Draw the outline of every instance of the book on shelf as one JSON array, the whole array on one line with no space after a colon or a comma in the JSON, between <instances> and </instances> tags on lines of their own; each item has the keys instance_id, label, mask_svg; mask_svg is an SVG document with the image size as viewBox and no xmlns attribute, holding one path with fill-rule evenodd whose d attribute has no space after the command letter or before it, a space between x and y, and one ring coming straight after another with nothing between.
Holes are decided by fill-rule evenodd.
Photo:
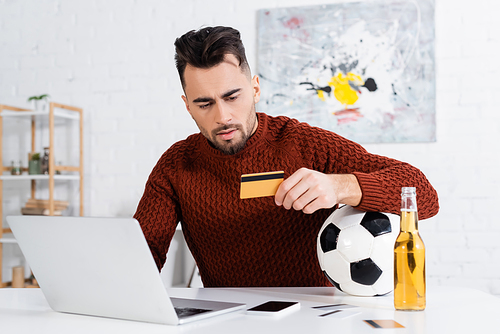
<instances>
[{"instance_id":1,"label":"book on shelf","mask_svg":"<svg viewBox=\"0 0 500 334\"><path fill-rule=\"evenodd\" d=\"M48 200L44 200L29 198L25 206L25 208L34 208L41 209L39 208L48 209L49 207L49 202ZM64 211L68 206L70 202L64 201L60 201L54 200L54 210L60 211Z\"/></svg>"},{"instance_id":2,"label":"book on shelf","mask_svg":"<svg viewBox=\"0 0 500 334\"><path fill-rule=\"evenodd\" d=\"M50 215L49 209L43 208L34 208L25 207L21 208L21 213L24 215L42 215L46 216ZM53 216L61 216L62 214L62 210L54 210Z\"/></svg>"}]
</instances>

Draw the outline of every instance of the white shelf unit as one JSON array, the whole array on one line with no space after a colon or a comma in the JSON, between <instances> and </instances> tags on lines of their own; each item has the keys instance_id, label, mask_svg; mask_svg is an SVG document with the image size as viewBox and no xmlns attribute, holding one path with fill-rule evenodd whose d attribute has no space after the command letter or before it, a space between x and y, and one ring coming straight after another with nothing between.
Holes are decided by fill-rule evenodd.
<instances>
[{"instance_id":1,"label":"white shelf unit","mask_svg":"<svg viewBox=\"0 0 500 334\"><path fill-rule=\"evenodd\" d=\"M9 228L3 228L3 182L12 182L24 180L31 180L31 198L35 199L36 187L36 181L41 180L47 180L49 190L48 203L49 215L53 215L55 210L54 189L54 185L55 181L79 181L79 215L83 216L83 111L81 108L51 102L47 111L36 111L4 105L0 105L0 212L0 288L10 285L9 282L4 283L2 279L3 244L12 243L17 243ZM3 165L3 126L4 118L20 118L18 117L31 119L31 151L34 152L36 148L35 137L36 123L42 119L48 119L49 145L49 175L31 175L27 174L15 175L4 175L3 172L10 171L10 167ZM55 128L54 123L57 118L74 120L79 122L79 149L80 153L78 166L63 166L55 164L54 152ZM24 173L28 173L28 168L21 168Z\"/></svg>"}]
</instances>

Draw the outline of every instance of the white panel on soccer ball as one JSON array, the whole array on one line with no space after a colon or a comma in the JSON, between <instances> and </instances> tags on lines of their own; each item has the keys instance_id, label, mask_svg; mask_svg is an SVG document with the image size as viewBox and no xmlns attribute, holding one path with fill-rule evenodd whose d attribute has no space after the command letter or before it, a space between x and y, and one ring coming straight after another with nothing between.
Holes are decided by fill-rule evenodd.
<instances>
[{"instance_id":1,"label":"white panel on soccer ball","mask_svg":"<svg viewBox=\"0 0 500 334\"><path fill-rule=\"evenodd\" d=\"M323 265L325 262L324 257L324 253L323 253L319 244L319 241L318 243L317 250L317 254L319 263L322 270L325 270L323 266Z\"/></svg>"},{"instance_id":2,"label":"white panel on soccer ball","mask_svg":"<svg viewBox=\"0 0 500 334\"><path fill-rule=\"evenodd\" d=\"M373 241L373 237L365 228L360 225L356 225L342 230L339 235L337 247L337 250L341 252L346 259L351 262L356 262L369 257L371 252Z\"/></svg>"},{"instance_id":3,"label":"white panel on soccer ball","mask_svg":"<svg viewBox=\"0 0 500 334\"><path fill-rule=\"evenodd\" d=\"M317 253L320 266L322 270L325 270L324 265L326 263L327 263L325 259L325 254L327 254L323 252L320 245L319 240L318 241ZM333 251L331 252L337 252L335 251L337 250Z\"/></svg>"},{"instance_id":4,"label":"white panel on soccer ball","mask_svg":"<svg viewBox=\"0 0 500 334\"><path fill-rule=\"evenodd\" d=\"M332 220L336 226L340 228L341 230L355 225L358 225L363 218L365 212L360 211L353 208L349 206L345 206L340 209L335 211L332 216Z\"/></svg>"},{"instance_id":5,"label":"white panel on soccer ball","mask_svg":"<svg viewBox=\"0 0 500 334\"><path fill-rule=\"evenodd\" d=\"M339 252L336 250L323 254L323 264L321 265L322 269L326 271L332 280L340 284L344 282L350 281L350 263L345 260Z\"/></svg>"},{"instance_id":6,"label":"white panel on soccer ball","mask_svg":"<svg viewBox=\"0 0 500 334\"><path fill-rule=\"evenodd\" d=\"M372 251L370 256L373 261L384 271L389 268L393 268L394 254L394 248L395 240L397 236L396 234L386 234L374 238L373 242Z\"/></svg>"},{"instance_id":7,"label":"white panel on soccer ball","mask_svg":"<svg viewBox=\"0 0 500 334\"><path fill-rule=\"evenodd\" d=\"M358 296L371 296L375 295L375 291L371 285L364 285L357 283L353 281L349 281L342 284L340 284L340 286L343 292L353 295Z\"/></svg>"},{"instance_id":8,"label":"white panel on soccer ball","mask_svg":"<svg viewBox=\"0 0 500 334\"><path fill-rule=\"evenodd\" d=\"M374 285L372 286L374 291L376 295L382 295L386 294L390 292L394 289L394 277L392 267L390 269L384 270L382 274Z\"/></svg>"}]
</instances>

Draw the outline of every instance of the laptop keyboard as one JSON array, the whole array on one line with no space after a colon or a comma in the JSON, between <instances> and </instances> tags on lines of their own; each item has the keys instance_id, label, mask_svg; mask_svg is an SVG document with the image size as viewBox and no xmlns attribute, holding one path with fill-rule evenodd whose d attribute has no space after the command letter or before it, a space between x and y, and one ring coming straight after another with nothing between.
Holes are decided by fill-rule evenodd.
<instances>
[{"instance_id":1,"label":"laptop keyboard","mask_svg":"<svg viewBox=\"0 0 500 334\"><path fill-rule=\"evenodd\" d=\"M205 309L194 308L188 307L175 307L175 310L179 318L191 316L197 314L208 312L211 310Z\"/></svg>"}]
</instances>

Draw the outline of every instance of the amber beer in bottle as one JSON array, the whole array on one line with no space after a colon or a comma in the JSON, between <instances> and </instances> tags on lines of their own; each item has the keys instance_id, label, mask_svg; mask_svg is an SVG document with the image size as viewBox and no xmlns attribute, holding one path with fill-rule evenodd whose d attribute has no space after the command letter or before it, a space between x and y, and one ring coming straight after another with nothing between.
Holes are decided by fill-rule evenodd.
<instances>
[{"instance_id":1,"label":"amber beer in bottle","mask_svg":"<svg viewBox=\"0 0 500 334\"><path fill-rule=\"evenodd\" d=\"M416 189L413 187L402 187L402 203L401 208L400 231L395 243L394 252L394 303L396 310L417 311L425 309L426 303L425 261L425 249L424 244L418 232L418 221L416 195Z\"/></svg>"}]
</instances>

